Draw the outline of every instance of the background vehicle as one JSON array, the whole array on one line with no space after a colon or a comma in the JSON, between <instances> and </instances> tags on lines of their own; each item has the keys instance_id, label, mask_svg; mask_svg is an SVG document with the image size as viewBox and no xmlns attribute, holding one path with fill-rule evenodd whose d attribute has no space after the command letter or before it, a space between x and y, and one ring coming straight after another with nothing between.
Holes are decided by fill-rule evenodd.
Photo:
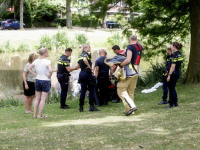
<instances>
[{"instance_id":1,"label":"background vehicle","mask_svg":"<svg viewBox=\"0 0 200 150\"><path fill-rule=\"evenodd\" d=\"M111 29L114 28L121 28L121 25L118 23L114 21L106 21L106 27ZM101 26L102 28L102 23Z\"/></svg>"},{"instance_id":2,"label":"background vehicle","mask_svg":"<svg viewBox=\"0 0 200 150\"><path fill-rule=\"evenodd\" d=\"M15 29L15 30L20 28L20 21L19 21L15 19L7 19L9 20L2 21L1 24L1 30L7 29L12 30L10 29ZM23 23L24 28L25 28L25 24Z\"/></svg>"}]
</instances>

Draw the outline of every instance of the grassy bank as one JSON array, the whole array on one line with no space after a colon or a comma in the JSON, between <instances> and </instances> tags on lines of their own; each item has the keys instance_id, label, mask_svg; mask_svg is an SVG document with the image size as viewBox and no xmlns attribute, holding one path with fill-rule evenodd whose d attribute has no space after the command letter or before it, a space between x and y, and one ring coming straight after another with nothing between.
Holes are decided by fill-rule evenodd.
<instances>
[{"instance_id":1,"label":"grassy bank","mask_svg":"<svg viewBox=\"0 0 200 150\"><path fill-rule=\"evenodd\" d=\"M199 141L200 135L200 106L199 95L200 85L182 85L178 84L177 89L179 100L179 107L168 109L164 108L168 105L160 106L156 104L161 101L162 93L161 86L156 92L148 94L141 94L141 89L137 89L135 99L138 110L135 114L127 117L122 113L124 108L122 103L114 104L112 103L108 106L99 108L100 112L88 112L88 100L86 103L83 113L78 112L78 100L68 101L71 107L70 109L64 110L59 109L59 103L46 105L43 113L49 117L45 119L36 119L32 117L32 114L25 114L24 106L1 108L0 111L0 136L0 149L52 149L93 149L97 150L112 149L131 149L164 150L168 149L173 150L177 149L184 150L193 150L200 149Z\"/></svg>"}]
</instances>

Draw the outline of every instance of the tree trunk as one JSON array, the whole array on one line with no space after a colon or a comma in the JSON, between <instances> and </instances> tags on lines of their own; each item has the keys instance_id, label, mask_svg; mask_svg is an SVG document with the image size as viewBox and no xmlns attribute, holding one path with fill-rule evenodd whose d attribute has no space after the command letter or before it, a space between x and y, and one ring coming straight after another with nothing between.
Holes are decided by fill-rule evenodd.
<instances>
[{"instance_id":1,"label":"tree trunk","mask_svg":"<svg viewBox=\"0 0 200 150\"><path fill-rule=\"evenodd\" d=\"M20 29L23 29L23 8L24 0L20 0Z\"/></svg>"},{"instance_id":2,"label":"tree trunk","mask_svg":"<svg viewBox=\"0 0 200 150\"><path fill-rule=\"evenodd\" d=\"M102 28L106 28L106 12L102 19Z\"/></svg>"},{"instance_id":3,"label":"tree trunk","mask_svg":"<svg viewBox=\"0 0 200 150\"><path fill-rule=\"evenodd\" d=\"M132 8L130 10L130 18L131 26L133 24L134 18L134 12Z\"/></svg>"},{"instance_id":4,"label":"tree trunk","mask_svg":"<svg viewBox=\"0 0 200 150\"><path fill-rule=\"evenodd\" d=\"M71 0L66 0L66 24L67 28L72 28L72 24L71 15Z\"/></svg>"},{"instance_id":5,"label":"tree trunk","mask_svg":"<svg viewBox=\"0 0 200 150\"><path fill-rule=\"evenodd\" d=\"M200 5L200 1L198 0L190 0L190 9L191 27L191 39L190 54L188 67L185 75L182 81L182 83L199 83L200 81L200 49L199 51L200 45L200 39L199 41L200 33L200 9L199 11Z\"/></svg>"}]
</instances>

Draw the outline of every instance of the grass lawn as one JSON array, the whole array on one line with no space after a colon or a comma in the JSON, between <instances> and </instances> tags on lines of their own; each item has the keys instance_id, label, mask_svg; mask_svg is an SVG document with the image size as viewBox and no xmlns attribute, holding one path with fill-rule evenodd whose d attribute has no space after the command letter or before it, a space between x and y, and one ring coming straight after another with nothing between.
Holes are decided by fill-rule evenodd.
<instances>
[{"instance_id":1,"label":"grass lawn","mask_svg":"<svg viewBox=\"0 0 200 150\"><path fill-rule=\"evenodd\" d=\"M133 115L127 117L123 113L124 107L122 103L114 104L112 103L108 106L99 108L100 112L89 112L88 100L86 100L86 104L84 107L84 112L80 113L78 110L78 100L74 100L68 101L71 107L70 109L64 110L59 109L59 104L50 104L45 106L43 114L49 117L45 119L33 118L32 114L25 114L25 110L23 106L2 108L0 110L0 149L23 149L28 150L55 149L59 150L70 149L75 150L79 149L94 150L119 150L123 149L127 150L131 149L162 150L170 149L171 150L196 150L200 149L199 138L200 140L200 104L199 97L200 85L182 85L178 84L177 89L179 100L179 107L168 109L164 108L168 105L160 106L156 104L161 101L162 93L161 86L156 92L148 94L142 94L140 89L136 90L135 102L139 110Z\"/></svg>"}]
</instances>

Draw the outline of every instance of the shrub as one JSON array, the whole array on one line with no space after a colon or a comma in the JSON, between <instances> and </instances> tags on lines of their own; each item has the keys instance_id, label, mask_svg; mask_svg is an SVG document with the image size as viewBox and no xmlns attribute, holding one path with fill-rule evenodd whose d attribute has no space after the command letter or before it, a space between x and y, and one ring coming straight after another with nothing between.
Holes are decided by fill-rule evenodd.
<instances>
[{"instance_id":1,"label":"shrub","mask_svg":"<svg viewBox=\"0 0 200 150\"><path fill-rule=\"evenodd\" d=\"M89 43L88 40L87 36L84 34L76 34L75 37L76 41L78 45L79 47L79 45L83 45L85 43Z\"/></svg>"},{"instance_id":2,"label":"shrub","mask_svg":"<svg viewBox=\"0 0 200 150\"><path fill-rule=\"evenodd\" d=\"M12 96L7 96L1 100L0 103L0 107L5 107L16 106L20 106L24 105L23 101L22 101L18 99L14 99L14 97Z\"/></svg>"},{"instance_id":3,"label":"shrub","mask_svg":"<svg viewBox=\"0 0 200 150\"><path fill-rule=\"evenodd\" d=\"M20 46L15 50L20 51L30 51L31 49L29 45L25 43L21 43Z\"/></svg>"},{"instance_id":4,"label":"shrub","mask_svg":"<svg viewBox=\"0 0 200 150\"><path fill-rule=\"evenodd\" d=\"M7 42L1 45L0 46L0 52L11 52L15 51L14 47L11 46L9 41L7 41Z\"/></svg>"},{"instance_id":5,"label":"shrub","mask_svg":"<svg viewBox=\"0 0 200 150\"><path fill-rule=\"evenodd\" d=\"M108 37L107 42L109 45L114 46L112 45L117 45L122 46L123 41L123 37L119 34L121 33L116 33L112 36Z\"/></svg>"},{"instance_id":6,"label":"shrub","mask_svg":"<svg viewBox=\"0 0 200 150\"><path fill-rule=\"evenodd\" d=\"M158 63L154 65L154 64L151 63L151 65L149 69L150 70L144 71L147 73L144 75L145 76L141 78L140 76L137 83L137 86L141 86L143 87L152 85L158 82L162 82L163 70L163 68L166 66L163 64L158 64Z\"/></svg>"}]
</instances>

